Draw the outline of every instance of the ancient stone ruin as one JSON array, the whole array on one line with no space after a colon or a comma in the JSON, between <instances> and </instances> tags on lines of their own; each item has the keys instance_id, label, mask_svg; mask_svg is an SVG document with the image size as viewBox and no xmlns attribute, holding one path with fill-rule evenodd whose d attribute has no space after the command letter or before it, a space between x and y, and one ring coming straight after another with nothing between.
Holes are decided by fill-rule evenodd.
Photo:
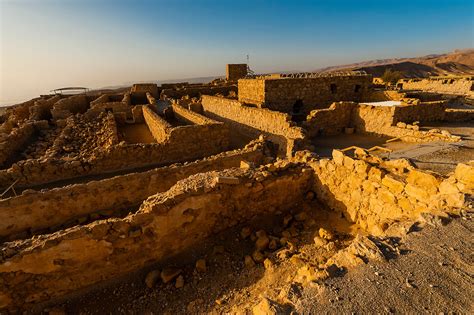
<instances>
[{"instance_id":1,"label":"ancient stone ruin","mask_svg":"<svg viewBox=\"0 0 474 315\"><path fill-rule=\"evenodd\" d=\"M275 259L295 262L297 269L289 278L300 284L325 280L341 268L348 268L385 256L375 239L395 234L395 227L428 214L442 216L461 215L470 207L474 186L474 163L468 154L450 160L449 168L436 172L408 154L426 150L431 153L448 148L461 150L473 134L456 134L448 130L454 126L473 127L474 109L469 105L472 94L472 78L461 78L399 81L399 90L374 89L371 75L360 73L249 75L247 64L227 65L227 77L207 84L135 84L129 90L71 95L45 95L8 108L0 118L0 312L31 310L58 305L71 298L131 274L148 270L142 282L152 289L161 290L170 285L177 290L208 269L205 260L198 260L194 273L185 273L185 266L195 264L191 258L181 258L181 266L169 262L199 248L203 256L209 251L203 244L236 229L242 230L237 238L256 245L239 261L244 269L259 264L272 271ZM305 263L297 254L298 235L315 232L314 246L328 248L318 264ZM272 298L241 307L259 314L281 306L296 307L291 301ZM332 225L332 215L358 233L338 230L339 225ZM261 230L248 228L258 221L277 222ZM217 312L231 312L230 307L217 303ZM326 219L315 219L324 214Z\"/></svg>"}]
</instances>

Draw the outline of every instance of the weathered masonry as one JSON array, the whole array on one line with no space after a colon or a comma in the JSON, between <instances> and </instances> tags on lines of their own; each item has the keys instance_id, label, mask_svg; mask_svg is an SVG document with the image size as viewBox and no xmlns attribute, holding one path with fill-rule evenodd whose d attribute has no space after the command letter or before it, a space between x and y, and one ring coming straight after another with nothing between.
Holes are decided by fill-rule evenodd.
<instances>
[{"instance_id":1,"label":"weathered masonry","mask_svg":"<svg viewBox=\"0 0 474 315\"><path fill-rule=\"evenodd\" d=\"M247 64L227 64L226 67L226 80L231 81L236 81L238 80L246 77L248 72L248 68Z\"/></svg>"},{"instance_id":2,"label":"weathered masonry","mask_svg":"<svg viewBox=\"0 0 474 315\"><path fill-rule=\"evenodd\" d=\"M444 93L448 94L467 95L474 95L474 76L463 76L459 77L433 77L426 79L402 79L397 83L397 87L406 90L420 90L428 92Z\"/></svg>"},{"instance_id":3,"label":"weathered masonry","mask_svg":"<svg viewBox=\"0 0 474 315\"><path fill-rule=\"evenodd\" d=\"M273 76L250 79L242 79L238 81L239 98L239 102L253 104L259 107L289 113L309 113L312 109L327 108L332 102L341 101L362 101L364 97L368 93L372 80L371 75L361 74L354 74L350 75L330 76L299 78L277 77Z\"/></svg>"}]
</instances>

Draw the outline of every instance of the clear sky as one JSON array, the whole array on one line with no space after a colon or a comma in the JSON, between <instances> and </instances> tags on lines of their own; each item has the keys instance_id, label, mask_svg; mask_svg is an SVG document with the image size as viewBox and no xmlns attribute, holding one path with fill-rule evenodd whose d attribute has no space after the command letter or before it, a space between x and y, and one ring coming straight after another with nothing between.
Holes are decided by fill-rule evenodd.
<instances>
[{"instance_id":1,"label":"clear sky","mask_svg":"<svg viewBox=\"0 0 474 315\"><path fill-rule=\"evenodd\" d=\"M0 0L0 103L20 102L59 87L70 86L102 87L140 81L185 78L218 75L224 75L226 63L246 62L246 53L250 54L250 66L257 72L266 72L292 70L308 71L327 66L374 59L421 56L426 54L448 52L458 48L474 48L474 1L470 0L348 1L331 0L321 1L288 0L282 1L244 0L7 0Z\"/></svg>"}]
</instances>

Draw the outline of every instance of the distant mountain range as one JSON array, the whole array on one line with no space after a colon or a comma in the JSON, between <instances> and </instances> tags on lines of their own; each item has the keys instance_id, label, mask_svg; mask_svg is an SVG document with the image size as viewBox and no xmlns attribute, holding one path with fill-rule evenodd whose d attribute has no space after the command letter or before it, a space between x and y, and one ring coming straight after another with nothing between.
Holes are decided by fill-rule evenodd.
<instances>
[{"instance_id":1,"label":"distant mountain range","mask_svg":"<svg viewBox=\"0 0 474 315\"><path fill-rule=\"evenodd\" d=\"M351 70L356 71L364 71L375 76L380 76L388 69L402 72L403 76L408 77L424 77L450 75L474 75L474 49L465 49L461 50L455 50L454 52L443 54L434 54L413 58L379 59L351 64L327 67L315 70L315 72L322 72L347 71Z\"/></svg>"},{"instance_id":2,"label":"distant mountain range","mask_svg":"<svg viewBox=\"0 0 474 315\"><path fill-rule=\"evenodd\" d=\"M388 69L402 72L404 77L424 77L444 75L474 75L474 49L464 49L460 50L456 50L450 53L442 54L432 54L421 57L409 58L379 59L350 64L326 67L314 70L311 72L320 72L325 73L339 71L364 71L375 76L380 77ZM209 82L217 78L223 78L223 76L209 76L205 77L201 77L166 80L151 80L142 82L162 84L165 83L187 82L192 83L204 83ZM104 87L94 91L117 90L128 88L134 83L140 82L128 82L121 85ZM290 73L295 71L284 71L283 73Z\"/></svg>"}]
</instances>

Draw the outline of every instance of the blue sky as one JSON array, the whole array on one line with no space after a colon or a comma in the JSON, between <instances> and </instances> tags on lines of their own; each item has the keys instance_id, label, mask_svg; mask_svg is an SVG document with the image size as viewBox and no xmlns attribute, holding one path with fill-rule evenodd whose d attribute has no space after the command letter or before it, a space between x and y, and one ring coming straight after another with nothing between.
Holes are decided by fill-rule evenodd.
<instances>
[{"instance_id":1,"label":"blue sky","mask_svg":"<svg viewBox=\"0 0 474 315\"><path fill-rule=\"evenodd\" d=\"M308 71L327 66L374 59L417 56L434 53L448 52L454 49L474 47L474 1L448 0L414 1L332 1L194 0L159 0L155 1L137 0L0 0L0 35L1 53L0 102L20 101L62 86L78 85L94 88L136 81L157 80L216 75L223 75L226 63L245 62L246 53L250 54L251 67L257 72L267 72L291 70Z\"/></svg>"}]
</instances>

